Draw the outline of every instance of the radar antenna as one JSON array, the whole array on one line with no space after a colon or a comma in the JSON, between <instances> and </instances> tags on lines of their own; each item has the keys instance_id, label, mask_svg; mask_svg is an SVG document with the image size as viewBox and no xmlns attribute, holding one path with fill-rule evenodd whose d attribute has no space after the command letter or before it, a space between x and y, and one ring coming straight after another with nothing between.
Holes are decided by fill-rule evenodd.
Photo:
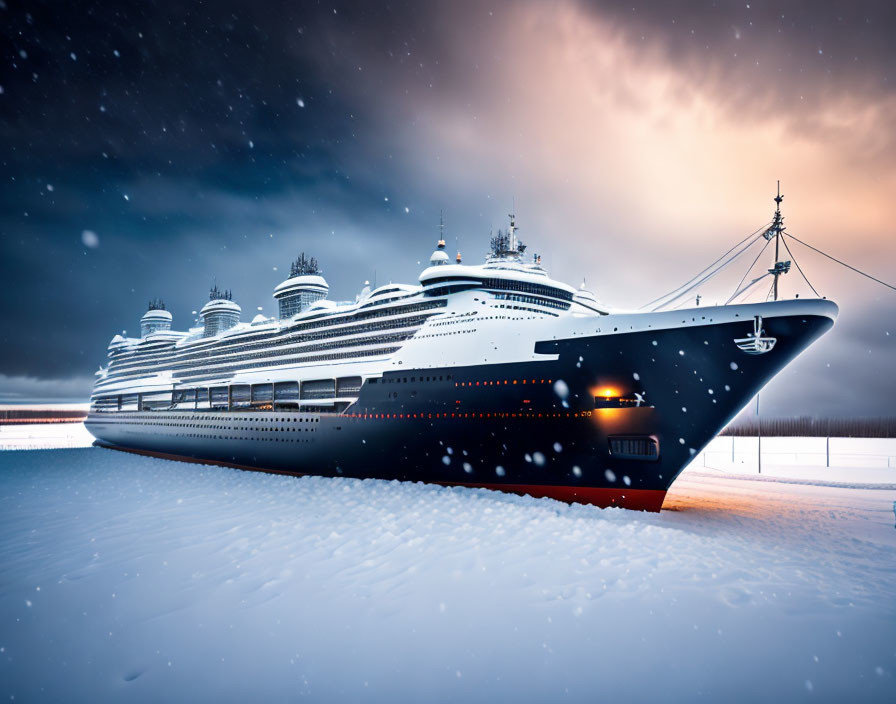
<instances>
[{"instance_id":1,"label":"radar antenna","mask_svg":"<svg viewBox=\"0 0 896 704\"><path fill-rule=\"evenodd\" d=\"M781 236L784 233L785 227L780 207L783 197L780 191L780 180L777 183L777 194L774 200L776 203L776 209L773 221L771 225L763 234L764 238L769 242L774 236L775 240L775 259L773 268L768 269L768 273L773 275L774 279L773 286L773 300L778 300L778 280L780 275L788 273L791 265L791 261L779 261L779 251Z\"/></svg>"},{"instance_id":2,"label":"radar antenna","mask_svg":"<svg viewBox=\"0 0 896 704\"><path fill-rule=\"evenodd\" d=\"M512 211L509 215L510 221L510 225L508 231L509 240L508 247L509 252L516 252L517 246L516 230L518 229L515 224L515 197L513 201Z\"/></svg>"}]
</instances>

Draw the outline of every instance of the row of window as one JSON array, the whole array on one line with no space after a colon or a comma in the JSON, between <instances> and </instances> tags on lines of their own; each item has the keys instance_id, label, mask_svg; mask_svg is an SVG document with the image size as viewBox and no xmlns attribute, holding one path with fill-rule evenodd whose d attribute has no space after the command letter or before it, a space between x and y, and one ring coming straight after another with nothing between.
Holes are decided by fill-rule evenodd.
<instances>
[{"instance_id":1,"label":"row of window","mask_svg":"<svg viewBox=\"0 0 896 704\"><path fill-rule=\"evenodd\" d=\"M449 284L443 284L431 287L427 287L423 293L428 297L440 297L480 288L482 287L477 283L454 282Z\"/></svg>"},{"instance_id":2,"label":"row of window","mask_svg":"<svg viewBox=\"0 0 896 704\"><path fill-rule=\"evenodd\" d=\"M420 420L437 419L505 419L511 418L518 419L553 418L583 418L592 416L592 411L571 412L551 412L547 413L527 412L508 412L466 413L458 412L428 413L347 413L342 416L346 418L365 420L388 419L416 419Z\"/></svg>"},{"instance_id":3,"label":"row of window","mask_svg":"<svg viewBox=\"0 0 896 704\"><path fill-rule=\"evenodd\" d=\"M199 351L207 353L213 351L217 353L246 343L273 339L275 341L301 332L377 318L402 315L418 312L428 311L445 306L448 302L440 300L401 305L372 310L345 313L325 312L307 319L303 322L279 330L256 333L241 333L223 340L203 340L189 343L189 347L176 350L174 354ZM127 356L141 356L140 361L147 361L160 355L172 355L171 351L160 353L141 355L141 350L128 349Z\"/></svg>"},{"instance_id":4,"label":"row of window","mask_svg":"<svg viewBox=\"0 0 896 704\"><path fill-rule=\"evenodd\" d=\"M566 310L570 307L570 303L543 298L538 298L534 296L512 293L496 293L495 298L501 300L507 300L544 306L562 310Z\"/></svg>"},{"instance_id":5,"label":"row of window","mask_svg":"<svg viewBox=\"0 0 896 704\"><path fill-rule=\"evenodd\" d=\"M296 334L274 340L269 340L240 346L215 355L216 358L223 358L223 361L233 361L233 358L224 355L238 355L254 350L282 347L284 351L288 350L306 342L321 339L354 335L359 335L376 330L389 329L397 329L420 326L430 315L421 315L386 322L370 323L312 333ZM120 363L110 364L110 376L117 375L125 371L151 368L165 363L165 369L171 369L185 366L184 362L206 359L210 355L209 351L196 352L190 351L172 355L168 359L151 362L144 360L130 360Z\"/></svg>"},{"instance_id":6,"label":"row of window","mask_svg":"<svg viewBox=\"0 0 896 704\"><path fill-rule=\"evenodd\" d=\"M206 411L202 413L203 421L220 422L247 421L257 423L276 423L280 422L305 423L316 423L320 420L318 416L307 413L280 413L272 415L259 415L252 413L247 414L219 413L211 413ZM131 415L126 412L116 416L112 422L119 424L172 425L171 421L179 421L191 416L181 413L155 414L152 421L147 421L143 415ZM224 427L222 426L208 426L212 427Z\"/></svg>"},{"instance_id":7,"label":"row of window","mask_svg":"<svg viewBox=\"0 0 896 704\"><path fill-rule=\"evenodd\" d=\"M399 377L395 376L383 377L381 381L384 384L414 383L421 382L450 381L453 379L452 374L444 374L442 375L420 376L419 379L415 376L407 377ZM370 383L377 383L377 379L371 379Z\"/></svg>"},{"instance_id":8,"label":"row of window","mask_svg":"<svg viewBox=\"0 0 896 704\"><path fill-rule=\"evenodd\" d=\"M343 413L341 417L350 419L365 420L404 419L411 420L454 419L536 419L587 418L592 416L593 411L565 412L454 412L384 413ZM140 417L123 422L131 424L171 426L177 423L147 421ZM187 424L183 427L200 427L232 430L241 428L230 425ZM282 416L271 419L274 423L282 421ZM163 418L171 418L178 419L178 416L159 416ZM319 417L310 419L313 422L319 422ZM325 411L320 411L333 413L332 408ZM231 420L224 416L222 420ZM249 427L244 429L254 429ZM253 428L257 430L262 428Z\"/></svg>"},{"instance_id":9,"label":"row of window","mask_svg":"<svg viewBox=\"0 0 896 704\"><path fill-rule=\"evenodd\" d=\"M438 295L435 287L445 288L445 286L457 287L461 289L476 288L499 291L512 291L535 294L539 296L552 298L572 302L573 292L551 286L513 279L496 278L488 277L476 280L475 284L470 281L470 277L445 276L433 278L426 281L425 295Z\"/></svg>"},{"instance_id":10,"label":"row of window","mask_svg":"<svg viewBox=\"0 0 896 704\"><path fill-rule=\"evenodd\" d=\"M450 336L469 333L476 332L476 329L469 329L465 330L456 330L445 332L441 332L421 335L417 335L414 339L422 339L435 337L439 337Z\"/></svg>"},{"instance_id":11,"label":"row of window","mask_svg":"<svg viewBox=\"0 0 896 704\"><path fill-rule=\"evenodd\" d=\"M325 298L328 291L321 286L315 286L312 291L307 288L299 289L297 292L282 294L279 300L279 317L282 319L290 318L307 308L315 302Z\"/></svg>"},{"instance_id":12,"label":"row of window","mask_svg":"<svg viewBox=\"0 0 896 704\"><path fill-rule=\"evenodd\" d=\"M367 308L372 306L385 304L388 303L419 295L417 291L387 298L381 298L386 291L377 293L375 297L370 301L360 306L361 309Z\"/></svg>"},{"instance_id":13,"label":"row of window","mask_svg":"<svg viewBox=\"0 0 896 704\"><path fill-rule=\"evenodd\" d=\"M192 433L188 432L164 432L156 430L148 431L141 427L130 429L127 432L137 435L150 435L155 438L160 437L187 438L187 437L220 440L242 440L276 442L284 442L299 443L312 442L314 438L306 437L281 435L283 436L261 436L239 435L224 435L196 432ZM234 430L231 428L222 426L220 430Z\"/></svg>"},{"instance_id":14,"label":"row of window","mask_svg":"<svg viewBox=\"0 0 896 704\"><path fill-rule=\"evenodd\" d=\"M239 323L239 312L229 311L217 311L206 314L203 319L204 325L203 337L212 337L233 327Z\"/></svg>"},{"instance_id":15,"label":"row of window","mask_svg":"<svg viewBox=\"0 0 896 704\"><path fill-rule=\"evenodd\" d=\"M474 317L478 314L474 311L462 313L456 315L452 314L452 317L441 321L432 323L432 327L441 326L461 323L474 322L471 320L467 320L468 317Z\"/></svg>"},{"instance_id":16,"label":"row of window","mask_svg":"<svg viewBox=\"0 0 896 704\"><path fill-rule=\"evenodd\" d=\"M300 400L320 400L358 396L363 380L358 376L333 379L277 382L251 385L246 384L188 389L177 389L170 392L159 392L144 394L129 394L97 397L93 401L93 408L98 411L143 410L166 409L179 406L198 405L227 408L254 405L261 405L273 410L273 402L296 402Z\"/></svg>"},{"instance_id":17,"label":"row of window","mask_svg":"<svg viewBox=\"0 0 896 704\"><path fill-rule=\"evenodd\" d=\"M233 430L264 432L314 432L317 426L311 424L319 422L319 418L308 418L306 424L294 427L288 424L291 419L295 423L296 419L285 418L277 419L281 422L287 422L286 426L280 426L267 424L243 425L236 425L232 423L225 425L206 423L192 423L164 422L160 420L146 420L142 417L137 420L127 420L115 423L118 425L134 425L160 427L176 427L196 429ZM183 418L176 417L179 421Z\"/></svg>"},{"instance_id":18,"label":"row of window","mask_svg":"<svg viewBox=\"0 0 896 704\"><path fill-rule=\"evenodd\" d=\"M547 311L533 309L526 306L518 305L511 305L510 304L498 306L502 308L523 311L537 314L541 316L549 315L557 317L557 314ZM532 316L528 316L524 319L533 319ZM518 316L514 319L523 319Z\"/></svg>"},{"instance_id":19,"label":"row of window","mask_svg":"<svg viewBox=\"0 0 896 704\"><path fill-rule=\"evenodd\" d=\"M164 351L176 343L176 339L154 340L150 341L142 339L135 346L131 346L125 343L119 342L110 344L109 356L132 355L136 353L152 354L160 351Z\"/></svg>"},{"instance_id":20,"label":"row of window","mask_svg":"<svg viewBox=\"0 0 896 704\"><path fill-rule=\"evenodd\" d=\"M387 355L397 352L401 347L396 346L367 350L357 350L348 352L325 354L257 362L252 364L252 369L277 366L344 359L357 359L367 357ZM245 366L218 367L213 370L199 369L188 372L180 372L173 375L184 382L198 382L211 380L245 370Z\"/></svg>"},{"instance_id":21,"label":"row of window","mask_svg":"<svg viewBox=\"0 0 896 704\"><path fill-rule=\"evenodd\" d=\"M287 354L300 355L311 352L365 345L403 342L413 335L416 330L407 330L402 332L341 340L289 348L273 351L256 352L229 356L223 359L204 355L205 362L201 368L212 369L214 365L229 364L240 362L248 362L259 359L283 359ZM184 362L164 366L164 371L190 370L195 371L200 360L196 360L188 363ZM132 372L122 371L117 371L108 375L104 381L108 382L125 379L132 375L146 373L141 370Z\"/></svg>"}]
</instances>

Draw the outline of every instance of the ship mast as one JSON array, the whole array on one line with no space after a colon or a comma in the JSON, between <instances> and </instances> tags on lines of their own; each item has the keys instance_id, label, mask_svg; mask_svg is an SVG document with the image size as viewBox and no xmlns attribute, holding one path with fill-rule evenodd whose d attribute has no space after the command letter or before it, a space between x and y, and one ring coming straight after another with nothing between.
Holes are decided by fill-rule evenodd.
<instances>
[{"instance_id":1,"label":"ship mast","mask_svg":"<svg viewBox=\"0 0 896 704\"><path fill-rule=\"evenodd\" d=\"M785 228L781 211L780 205L783 200L780 190L780 181L778 181L777 196L773 199L776 203L776 209L773 221L771 225L763 235L767 241L774 237L775 239L775 258L773 268L768 269L768 273L774 275L773 292L773 300L778 300L778 280L780 275L788 273L790 269L791 263L789 260L783 262L779 260L779 251L781 235Z\"/></svg>"},{"instance_id":2,"label":"ship mast","mask_svg":"<svg viewBox=\"0 0 896 704\"><path fill-rule=\"evenodd\" d=\"M517 228L515 225L515 215L513 212L509 215L510 221L510 225L508 231L509 237L509 241L508 248L510 252L515 253L517 248L517 240L515 232Z\"/></svg>"}]
</instances>

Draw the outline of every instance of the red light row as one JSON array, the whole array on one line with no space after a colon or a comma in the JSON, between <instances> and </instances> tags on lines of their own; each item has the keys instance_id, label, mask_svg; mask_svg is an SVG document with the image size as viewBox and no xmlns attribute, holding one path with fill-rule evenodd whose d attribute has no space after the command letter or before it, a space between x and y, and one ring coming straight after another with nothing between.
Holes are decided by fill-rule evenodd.
<instances>
[{"instance_id":1,"label":"red light row","mask_svg":"<svg viewBox=\"0 0 896 704\"><path fill-rule=\"evenodd\" d=\"M513 385L520 383L524 385L528 383L533 385L538 384L552 384L552 379L543 379L539 380L533 379L529 380L525 379L519 380L506 380L499 380L459 382L454 383L456 387L488 386Z\"/></svg>"},{"instance_id":2,"label":"red light row","mask_svg":"<svg viewBox=\"0 0 896 704\"><path fill-rule=\"evenodd\" d=\"M592 411L585 411L581 412L551 413L421 413L405 414L373 413L369 414L363 413L349 413L342 416L347 418L366 419L446 419L493 418L497 419L512 418L569 418L592 417Z\"/></svg>"}]
</instances>

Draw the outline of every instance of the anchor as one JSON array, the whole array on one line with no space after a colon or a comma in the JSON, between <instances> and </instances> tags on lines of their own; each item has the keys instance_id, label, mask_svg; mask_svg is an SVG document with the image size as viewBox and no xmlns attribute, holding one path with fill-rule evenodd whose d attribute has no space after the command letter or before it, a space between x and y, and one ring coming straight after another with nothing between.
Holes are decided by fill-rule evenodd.
<instances>
[{"instance_id":1,"label":"anchor","mask_svg":"<svg viewBox=\"0 0 896 704\"><path fill-rule=\"evenodd\" d=\"M778 340L774 337L764 336L765 331L762 328L762 316L757 314L754 318L754 328L753 333L743 338L737 338L733 341L741 351L751 355L759 355L764 354L772 350Z\"/></svg>"}]
</instances>

